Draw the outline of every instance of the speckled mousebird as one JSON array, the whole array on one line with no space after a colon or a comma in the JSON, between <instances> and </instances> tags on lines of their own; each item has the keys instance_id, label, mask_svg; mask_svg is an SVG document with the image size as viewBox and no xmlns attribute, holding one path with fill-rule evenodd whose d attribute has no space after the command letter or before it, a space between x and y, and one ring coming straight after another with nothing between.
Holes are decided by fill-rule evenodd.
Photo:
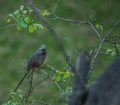
<instances>
[{"instance_id":1,"label":"speckled mousebird","mask_svg":"<svg viewBox=\"0 0 120 105\"><path fill-rule=\"evenodd\" d=\"M33 55L28 62L27 67L27 72L26 72L18 83L15 89L14 90L15 93L25 78L29 73L31 70L40 69L38 68L42 67L45 61L46 57L46 53L47 53L45 44L43 44Z\"/></svg>"},{"instance_id":2,"label":"speckled mousebird","mask_svg":"<svg viewBox=\"0 0 120 105\"><path fill-rule=\"evenodd\" d=\"M33 70L39 68L44 64L46 58L46 54L47 50L46 52L46 46L43 44L34 54L28 62L27 67L27 71Z\"/></svg>"}]
</instances>

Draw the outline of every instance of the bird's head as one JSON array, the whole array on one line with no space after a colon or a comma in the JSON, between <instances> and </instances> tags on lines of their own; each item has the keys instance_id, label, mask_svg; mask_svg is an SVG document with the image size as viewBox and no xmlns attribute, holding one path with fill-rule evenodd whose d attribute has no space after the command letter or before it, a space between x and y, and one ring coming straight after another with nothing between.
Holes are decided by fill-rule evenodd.
<instances>
[{"instance_id":1,"label":"bird's head","mask_svg":"<svg viewBox=\"0 0 120 105\"><path fill-rule=\"evenodd\" d=\"M41 46L36 52L36 54L41 54L42 55L46 54L47 50L46 52L46 45L45 44L41 45Z\"/></svg>"}]
</instances>

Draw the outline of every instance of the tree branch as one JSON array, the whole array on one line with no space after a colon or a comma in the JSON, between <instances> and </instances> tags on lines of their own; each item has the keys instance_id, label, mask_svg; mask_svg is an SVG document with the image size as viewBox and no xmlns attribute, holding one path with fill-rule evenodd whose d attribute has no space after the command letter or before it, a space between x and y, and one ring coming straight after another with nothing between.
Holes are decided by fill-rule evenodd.
<instances>
[{"instance_id":1,"label":"tree branch","mask_svg":"<svg viewBox=\"0 0 120 105\"><path fill-rule=\"evenodd\" d=\"M92 70L94 67L96 60L97 57L101 50L104 43L106 39L117 25L120 23L120 19L118 19L110 29L105 35L102 40L101 43L100 43L96 53L95 54L93 58L93 60L91 64L90 71L89 75L91 75L92 71ZM88 76L88 77L89 77L90 76Z\"/></svg>"},{"instance_id":2,"label":"tree branch","mask_svg":"<svg viewBox=\"0 0 120 105\"><path fill-rule=\"evenodd\" d=\"M48 20L58 20L67 22L78 23L83 24L87 24L87 22L79 20L68 19L64 18L54 15L54 18L48 18Z\"/></svg>"},{"instance_id":3,"label":"tree branch","mask_svg":"<svg viewBox=\"0 0 120 105\"><path fill-rule=\"evenodd\" d=\"M101 43L102 39L100 34L93 25L93 24L90 23L92 22L87 22L94 31L98 37Z\"/></svg>"},{"instance_id":4,"label":"tree branch","mask_svg":"<svg viewBox=\"0 0 120 105\"><path fill-rule=\"evenodd\" d=\"M45 81L45 80L49 78L49 76L47 76L47 77L35 84L32 88L38 87L37 86L41 83Z\"/></svg>"},{"instance_id":5,"label":"tree branch","mask_svg":"<svg viewBox=\"0 0 120 105\"><path fill-rule=\"evenodd\" d=\"M7 29L5 28L16 26L16 24L8 24L10 25L2 26L4 27L0 26L0 30Z\"/></svg>"}]
</instances>

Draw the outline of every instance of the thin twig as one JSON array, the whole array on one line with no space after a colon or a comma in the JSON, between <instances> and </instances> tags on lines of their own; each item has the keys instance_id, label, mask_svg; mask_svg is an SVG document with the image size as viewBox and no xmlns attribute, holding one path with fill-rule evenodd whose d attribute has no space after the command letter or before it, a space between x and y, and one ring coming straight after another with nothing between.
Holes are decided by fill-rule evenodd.
<instances>
[{"instance_id":1,"label":"thin twig","mask_svg":"<svg viewBox=\"0 0 120 105\"><path fill-rule=\"evenodd\" d=\"M43 82L50 77L48 75L47 77L35 84L32 88L34 88Z\"/></svg>"},{"instance_id":2,"label":"thin twig","mask_svg":"<svg viewBox=\"0 0 120 105\"><path fill-rule=\"evenodd\" d=\"M59 0L57 0L57 1L53 10L53 14L55 14L58 4Z\"/></svg>"},{"instance_id":3,"label":"thin twig","mask_svg":"<svg viewBox=\"0 0 120 105\"><path fill-rule=\"evenodd\" d=\"M120 35L114 35L111 37L116 37L120 38Z\"/></svg>"},{"instance_id":4,"label":"thin twig","mask_svg":"<svg viewBox=\"0 0 120 105\"><path fill-rule=\"evenodd\" d=\"M16 26L16 24L12 24L8 25L5 26L1 27L0 26L0 30L1 30L5 29L9 27Z\"/></svg>"},{"instance_id":5,"label":"thin twig","mask_svg":"<svg viewBox=\"0 0 120 105\"><path fill-rule=\"evenodd\" d=\"M49 20L58 20L62 21L75 23L82 24L87 24L87 22L86 21L76 20L70 19L66 18L68 19L64 18L54 15L54 18L46 18Z\"/></svg>"},{"instance_id":6,"label":"thin twig","mask_svg":"<svg viewBox=\"0 0 120 105\"><path fill-rule=\"evenodd\" d=\"M58 20L67 22L78 23L83 24L87 24L87 22L78 20L68 19L57 16L55 12L56 12L56 9L58 5L59 0L57 0L56 4L54 8L53 13L54 18L48 18L48 20Z\"/></svg>"},{"instance_id":7,"label":"thin twig","mask_svg":"<svg viewBox=\"0 0 120 105\"><path fill-rule=\"evenodd\" d=\"M69 62L71 63L72 62L71 57L70 55L69 57ZM73 71L70 69L72 69L69 65L69 70L68 68L69 72Z\"/></svg>"},{"instance_id":8,"label":"thin twig","mask_svg":"<svg viewBox=\"0 0 120 105\"><path fill-rule=\"evenodd\" d=\"M99 32L97 30L93 25L93 24L90 23L92 22L87 22L94 31L98 37L101 43L102 40L101 36Z\"/></svg>"}]
</instances>

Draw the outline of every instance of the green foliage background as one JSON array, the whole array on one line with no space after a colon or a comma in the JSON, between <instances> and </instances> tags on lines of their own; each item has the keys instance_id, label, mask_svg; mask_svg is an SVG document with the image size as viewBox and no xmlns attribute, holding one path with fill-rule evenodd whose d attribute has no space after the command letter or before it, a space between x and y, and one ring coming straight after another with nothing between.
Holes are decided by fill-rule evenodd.
<instances>
[{"instance_id":1,"label":"green foliage background","mask_svg":"<svg viewBox=\"0 0 120 105\"><path fill-rule=\"evenodd\" d=\"M8 92L9 94L9 89L13 89L23 74L26 66L27 62L33 53L44 43L46 44L48 53L47 57L47 61L46 63L50 65L59 70L60 70L66 66L66 63L63 58L55 42L51 36L47 31L38 31L32 34L28 33L28 30L18 31L15 26L5 27L4 26L8 25L6 21L8 17L8 14L19 8L20 5L24 4L24 2L17 0L0 0L0 11L1 9L0 16L0 100L5 101L7 100ZM103 27L103 32L99 31L104 35L110 29L115 22L116 20L120 18L120 14L119 13L120 7L119 0L91 0L93 1L87 0L59 0L59 2L56 10L56 14L61 17L66 18L68 18L76 20L87 20L94 17L97 23L102 25ZM85 50L90 51L90 50L98 47L99 43L99 41L96 35L90 27L86 25L82 24L74 24L61 21L57 20L52 20L54 21L49 21L51 25L55 30L58 34L67 52L71 57L75 64L76 59L78 56L78 54ZM64 100L58 96L60 95L59 91L54 84L49 79L44 82L38 87L34 90L34 92L33 96L42 103L42 102L51 103L54 105L61 105L65 103L65 100ZM110 62L111 60L105 55L101 52L97 60L95 67L94 72L91 77L90 81L94 80L99 77L104 70ZM46 0L42 1L38 0L34 0L34 2L33 2L38 8L42 10L46 9L50 11L51 12L53 11L56 3L56 0ZM42 79L43 78L43 74L42 73L38 75L36 73L36 78ZM112 47L112 45L110 44L105 44L103 51L104 53L104 48L108 47ZM112 34L120 34L120 33L117 28ZM23 88L26 88L26 83L24 83ZM61 87L65 88L63 84L61 82Z\"/></svg>"}]
</instances>

